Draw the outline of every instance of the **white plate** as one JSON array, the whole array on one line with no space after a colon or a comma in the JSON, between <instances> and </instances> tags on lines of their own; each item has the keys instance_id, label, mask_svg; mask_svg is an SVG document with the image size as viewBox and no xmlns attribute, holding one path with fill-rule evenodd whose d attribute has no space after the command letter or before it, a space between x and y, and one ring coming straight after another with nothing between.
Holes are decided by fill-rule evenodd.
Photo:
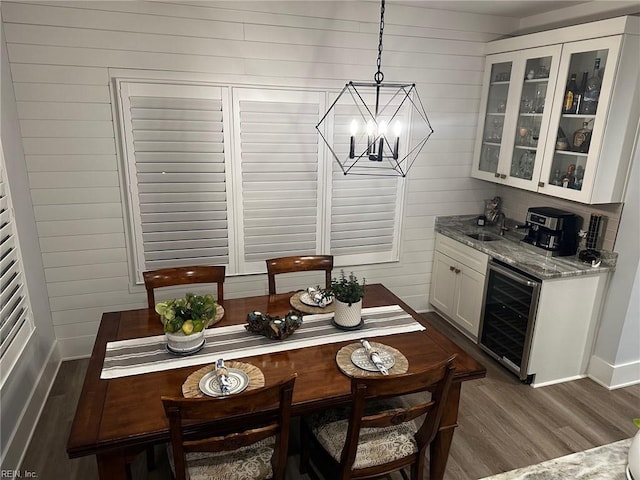
<instances>
[{"instance_id":1,"label":"white plate","mask_svg":"<svg viewBox=\"0 0 640 480\"><path fill-rule=\"evenodd\" d=\"M351 358L352 363L361 369L368 371L375 372L380 371L371 360L363 347L357 349L352 353ZM388 369L392 368L395 363L395 359L392 354L382 349L375 349L377 352L384 366Z\"/></svg>"},{"instance_id":2,"label":"white plate","mask_svg":"<svg viewBox=\"0 0 640 480\"><path fill-rule=\"evenodd\" d=\"M239 393L245 390L249 384L249 379L246 373L240 369L232 368L227 368L228 378L230 383L229 394ZM206 395L214 397L222 396L222 394L215 370L213 370L202 377L199 383L200 390Z\"/></svg>"},{"instance_id":3,"label":"white plate","mask_svg":"<svg viewBox=\"0 0 640 480\"><path fill-rule=\"evenodd\" d=\"M308 292L303 292L300 296L300 301L304 304L310 306L321 308L323 308L318 305L311 297ZM327 306L333 302L333 297L328 297L330 298L325 299L325 306Z\"/></svg>"}]
</instances>

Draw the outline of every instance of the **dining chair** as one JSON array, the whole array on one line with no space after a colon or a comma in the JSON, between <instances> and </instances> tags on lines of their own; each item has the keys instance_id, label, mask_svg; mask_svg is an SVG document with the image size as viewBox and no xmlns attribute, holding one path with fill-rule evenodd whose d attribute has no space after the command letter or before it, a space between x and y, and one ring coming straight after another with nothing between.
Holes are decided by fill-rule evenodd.
<instances>
[{"instance_id":1,"label":"dining chair","mask_svg":"<svg viewBox=\"0 0 640 480\"><path fill-rule=\"evenodd\" d=\"M422 480L426 463L425 456L428 447L437 433L455 369L453 363L455 356L421 372L375 377L352 377L351 382L351 408L332 409L305 417L301 423L301 450L300 471L317 479L315 468L327 479L377 478L399 470L404 479ZM426 391L432 392L429 401L425 400ZM410 478L403 470L410 466ZM416 393L420 395L400 398L405 395ZM415 420L425 414L421 423Z\"/></svg>"},{"instance_id":2,"label":"dining chair","mask_svg":"<svg viewBox=\"0 0 640 480\"><path fill-rule=\"evenodd\" d=\"M176 480L232 479L284 479L288 448L292 395L296 377L295 373L289 378L273 385L228 396L213 398L178 398L162 397L162 401L169 423L171 442L168 446L168 457ZM223 426L222 422L232 416L233 422Z\"/></svg>"},{"instance_id":3,"label":"dining chair","mask_svg":"<svg viewBox=\"0 0 640 480\"><path fill-rule=\"evenodd\" d=\"M312 256L293 256L274 258L266 260L268 279L269 296L276 293L275 275L285 273L289 273L305 271L325 271L325 288L329 288L331 284L331 274L333 267L333 255L316 255Z\"/></svg>"},{"instance_id":4,"label":"dining chair","mask_svg":"<svg viewBox=\"0 0 640 480\"><path fill-rule=\"evenodd\" d=\"M182 267L166 268L143 272L144 281L147 292L148 308L155 311L155 301L154 290L157 288L181 285L201 283L217 283L217 303L222 304L224 299L223 285L225 278L225 266L191 266L187 267Z\"/></svg>"}]
</instances>

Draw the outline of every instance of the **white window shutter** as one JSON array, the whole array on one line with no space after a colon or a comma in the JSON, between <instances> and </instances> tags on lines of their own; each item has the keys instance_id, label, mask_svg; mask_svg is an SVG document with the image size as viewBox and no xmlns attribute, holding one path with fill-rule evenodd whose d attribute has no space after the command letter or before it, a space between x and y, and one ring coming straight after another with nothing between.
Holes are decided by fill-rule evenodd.
<instances>
[{"instance_id":1,"label":"white window shutter","mask_svg":"<svg viewBox=\"0 0 640 480\"><path fill-rule=\"evenodd\" d=\"M26 283L23 272L23 267L14 219L9 187L4 170L4 157L0 165L0 385L3 384L25 347L28 340L35 328L33 321Z\"/></svg>"},{"instance_id":2,"label":"white window shutter","mask_svg":"<svg viewBox=\"0 0 640 480\"><path fill-rule=\"evenodd\" d=\"M319 139L315 128L324 105L324 95L319 92L287 91L279 90L238 88L233 90L235 151L240 161L241 188L238 193L241 197L242 234L238 236L243 266L242 270L246 272L264 271L266 259L274 257L320 253L322 222L324 207L320 187L324 182L320 161Z\"/></svg>"},{"instance_id":3,"label":"white window shutter","mask_svg":"<svg viewBox=\"0 0 640 480\"><path fill-rule=\"evenodd\" d=\"M223 89L214 86L165 84L121 81L119 85L123 134L130 202L132 209L131 228L136 248L136 277L140 284L142 271L175 266L229 264L229 227L227 211L224 111Z\"/></svg>"},{"instance_id":4,"label":"white window shutter","mask_svg":"<svg viewBox=\"0 0 640 480\"><path fill-rule=\"evenodd\" d=\"M330 223L330 251L334 256L336 265L360 264L395 261L399 260L399 237L404 199L405 179L401 177L348 174L344 175L337 162L333 161L332 168ZM335 152L343 159L349 152L350 126L351 118L358 118L358 112L354 106L343 104L336 104L332 121L333 132L328 132L329 138L333 138ZM400 112L398 116L403 120L406 129L408 124L408 112ZM357 145L356 150L361 151L367 145ZM407 146L400 144L400 155ZM328 155L329 162L332 157Z\"/></svg>"}]
</instances>

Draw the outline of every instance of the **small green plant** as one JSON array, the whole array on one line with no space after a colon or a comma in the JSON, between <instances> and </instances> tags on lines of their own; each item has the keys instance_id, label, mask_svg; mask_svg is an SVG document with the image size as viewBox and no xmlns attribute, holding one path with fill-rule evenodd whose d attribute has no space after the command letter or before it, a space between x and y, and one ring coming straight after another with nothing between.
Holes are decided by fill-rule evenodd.
<instances>
[{"instance_id":1,"label":"small green plant","mask_svg":"<svg viewBox=\"0 0 640 480\"><path fill-rule=\"evenodd\" d=\"M634 418L633 421L636 426L636 427L640 428L640 418Z\"/></svg>"},{"instance_id":2,"label":"small green plant","mask_svg":"<svg viewBox=\"0 0 640 480\"><path fill-rule=\"evenodd\" d=\"M352 271L348 276L345 275L344 270L341 270L340 277L332 279L331 285L328 294L333 295L338 300L351 306L351 304L356 303L362 299L364 295L365 278L362 278L362 284L360 284L357 278Z\"/></svg>"}]
</instances>

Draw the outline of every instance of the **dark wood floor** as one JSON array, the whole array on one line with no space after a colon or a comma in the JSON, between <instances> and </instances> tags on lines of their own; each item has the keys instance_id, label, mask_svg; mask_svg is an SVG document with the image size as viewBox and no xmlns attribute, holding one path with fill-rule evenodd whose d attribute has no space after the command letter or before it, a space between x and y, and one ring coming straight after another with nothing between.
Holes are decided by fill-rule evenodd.
<instances>
[{"instance_id":1,"label":"dark wood floor","mask_svg":"<svg viewBox=\"0 0 640 480\"><path fill-rule=\"evenodd\" d=\"M485 379L465 383L463 387L459 423L454 438L445 480L472 480L631 437L637 430L631 419L640 416L640 385L609 391L588 379L535 389L521 383L512 375L480 351L477 347L434 314L426 314L428 318L462 347L487 366L488 374ZM40 479L97 480L97 468L93 457L70 460L66 457L65 447L88 360L65 361L61 367L21 467L34 472ZM157 448L158 468L147 474L142 455L133 467L134 478L156 480L170 478L166 460L161 448ZM297 474L298 456L291 456L288 468L288 478L305 480L309 477ZM292 439L295 448L297 438Z\"/></svg>"}]
</instances>

